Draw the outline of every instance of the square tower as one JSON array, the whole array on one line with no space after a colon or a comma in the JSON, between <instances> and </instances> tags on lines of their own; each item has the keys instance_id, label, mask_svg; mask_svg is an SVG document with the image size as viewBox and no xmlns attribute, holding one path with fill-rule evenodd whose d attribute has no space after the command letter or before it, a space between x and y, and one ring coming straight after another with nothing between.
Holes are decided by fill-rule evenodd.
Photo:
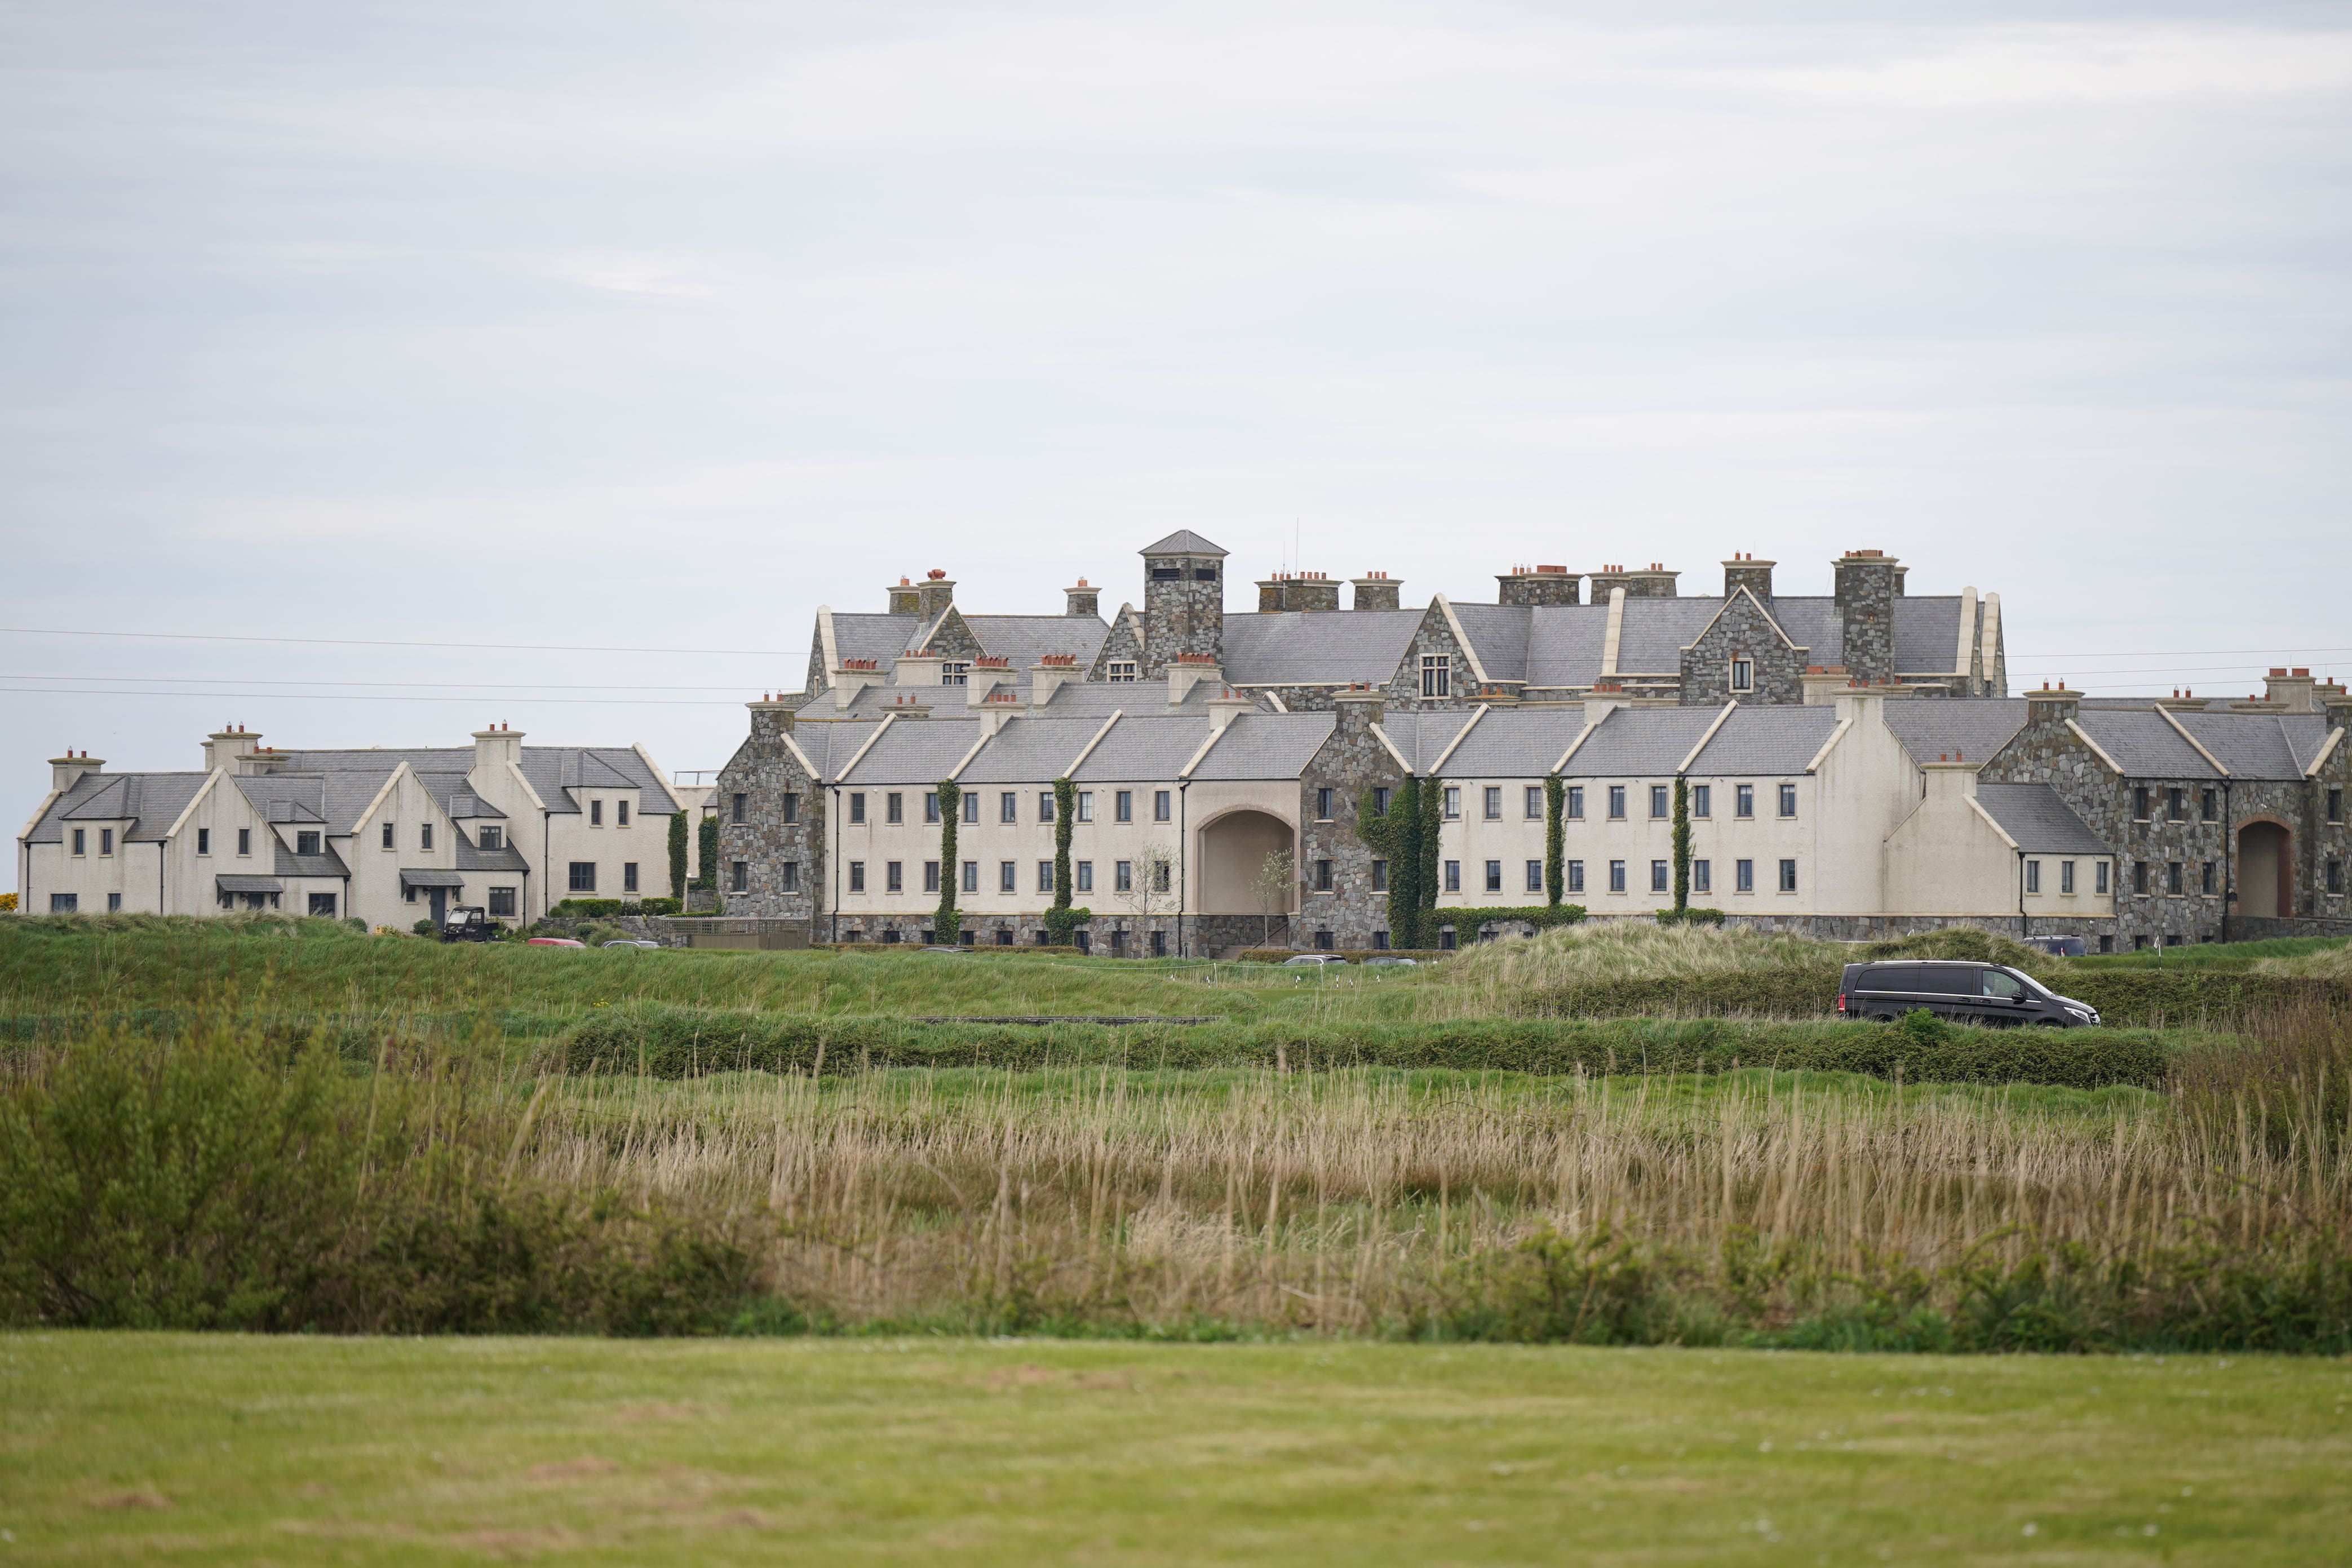
<instances>
[{"instance_id":1,"label":"square tower","mask_svg":"<svg viewBox=\"0 0 2352 1568\"><path fill-rule=\"evenodd\" d=\"M1180 530L1140 552L1146 563L1145 620L1142 679L1161 678L1180 654L1202 655L1223 663L1223 562L1227 552L1190 530Z\"/></svg>"}]
</instances>

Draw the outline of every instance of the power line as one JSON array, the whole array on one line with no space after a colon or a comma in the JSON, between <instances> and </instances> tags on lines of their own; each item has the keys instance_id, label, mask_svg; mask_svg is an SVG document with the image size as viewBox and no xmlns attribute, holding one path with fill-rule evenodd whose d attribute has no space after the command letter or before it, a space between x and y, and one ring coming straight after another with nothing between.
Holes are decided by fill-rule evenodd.
<instances>
[{"instance_id":1,"label":"power line","mask_svg":"<svg viewBox=\"0 0 2352 1568\"><path fill-rule=\"evenodd\" d=\"M179 678L121 674L83 676L45 672L27 674L0 674L0 680L55 680L93 684L120 679L159 685L225 685L319 688L404 688L497 692L505 691L532 692L543 690L731 692L746 689L746 682L733 682L721 685L617 685L607 683L463 683L412 680L392 681L276 680L224 675L197 678Z\"/></svg>"},{"instance_id":2,"label":"power line","mask_svg":"<svg viewBox=\"0 0 2352 1568\"><path fill-rule=\"evenodd\" d=\"M173 691L80 688L0 687L0 695L43 694L158 698L207 698L243 701L293 700L360 700L458 703L478 702L483 699L474 695L419 696L350 692L329 694L277 692L179 690ZM628 698L604 700L590 698L535 697L518 700L551 704L631 706L740 706L740 700Z\"/></svg>"},{"instance_id":3,"label":"power line","mask_svg":"<svg viewBox=\"0 0 2352 1568\"><path fill-rule=\"evenodd\" d=\"M800 658L803 654L793 650L572 645L544 645L449 641L270 637L217 634L145 633L123 631L0 626L0 634L18 635L284 645L588 653L660 654L768 658Z\"/></svg>"}]
</instances>

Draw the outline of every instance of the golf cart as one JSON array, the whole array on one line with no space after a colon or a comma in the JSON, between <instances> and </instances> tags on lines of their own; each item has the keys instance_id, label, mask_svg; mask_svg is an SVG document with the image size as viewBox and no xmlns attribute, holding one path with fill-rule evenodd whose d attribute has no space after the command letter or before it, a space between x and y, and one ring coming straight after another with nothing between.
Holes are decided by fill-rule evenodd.
<instances>
[{"instance_id":1,"label":"golf cart","mask_svg":"<svg viewBox=\"0 0 2352 1568\"><path fill-rule=\"evenodd\" d=\"M449 910L440 930L440 940L445 942L483 942L491 941L499 929L487 916L483 908L477 906L455 906Z\"/></svg>"}]
</instances>

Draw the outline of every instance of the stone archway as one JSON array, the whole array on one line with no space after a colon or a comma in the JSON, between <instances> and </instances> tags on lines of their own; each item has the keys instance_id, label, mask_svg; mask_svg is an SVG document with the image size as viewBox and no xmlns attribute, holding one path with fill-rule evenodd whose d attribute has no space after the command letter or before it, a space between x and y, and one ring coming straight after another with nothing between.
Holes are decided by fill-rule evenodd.
<instances>
[{"instance_id":1,"label":"stone archway","mask_svg":"<svg viewBox=\"0 0 2352 1568\"><path fill-rule=\"evenodd\" d=\"M2284 824L2265 817L2244 822L2238 830L2237 911L2248 917L2293 919L2294 911L2292 831Z\"/></svg>"},{"instance_id":2,"label":"stone archway","mask_svg":"<svg viewBox=\"0 0 2352 1568\"><path fill-rule=\"evenodd\" d=\"M1197 913L1260 916L1262 910L1255 885L1267 855L1295 849L1295 832L1289 824L1265 812L1244 808L1222 815L1199 828ZM1287 914L1296 900L1292 896L1274 905L1274 915Z\"/></svg>"}]
</instances>

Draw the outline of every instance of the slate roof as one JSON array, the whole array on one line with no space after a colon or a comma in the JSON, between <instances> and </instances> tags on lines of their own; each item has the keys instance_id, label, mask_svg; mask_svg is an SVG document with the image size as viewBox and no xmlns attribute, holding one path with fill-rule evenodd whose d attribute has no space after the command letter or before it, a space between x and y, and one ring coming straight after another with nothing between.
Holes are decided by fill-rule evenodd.
<instances>
[{"instance_id":1,"label":"slate roof","mask_svg":"<svg viewBox=\"0 0 2352 1568\"><path fill-rule=\"evenodd\" d=\"M1236 717L1192 777L1200 781L1296 779L1331 733L1337 716L1328 712L1287 714L1251 713Z\"/></svg>"},{"instance_id":2,"label":"slate roof","mask_svg":"<svg viewBox=\"0 0 2352 1568\"><path fill-rule=\"evenodd\" d=\"M1226 616L1223 625L1223 676L1234 685L1386 683L1394 676L1425 611L1399 609L1258 613Z\"/></svg>"},{"instance_id":3,"label":"slate roof","mask_svg":"<svg viewBox=\"0 0 2352 1568\"><path fill-rule=\"evenodd\" d=\"M1019 679L1025 684L1030 678L1029 668L1048 653L1074 655L1080 671L1090 666L1109 634L1108 623L1097 616L984 616L966 614L963 619L988 656L1008 658Z\"/></svg>"},{"instance_id":4,"label":"slate roof","mask_svg":"<svg viewBox=\"0 0 2352 1568\"><path fill-rule=\"evenodd\" d=\"M2177 715L2183 726L2236 778L2298 780L2326 741L2329 729L2323 715L2226 714L2191 711Z\"/></svg>"},{"instance_id":5,"label":"slate roof","mask_svg":"<svg viewBox=\"0 0 2352 1568\"><path fill-rule=\"evenodd\" d=\"M464 773L420 773L415 775L444 811L454 819L502 819L505 814L476 796Z\"/></svg>"},{"instance_id":6,"label":"slate roof","mask_svg":"<svg viewBox=\"0 0 2352 1568\"><path fill-rule=\"evenodd\" d=\"M1962 601L1958 595L1902 596L1895 598L1894 623L1895 664L1898 674L1949 673L1957 667Z\"/></svg>"},{"instance_id":7,"label":"slate roof","mask_svg":"<svg viewBox=\"0 0 2352 1568\"><path fill-rule=\"evenodd\" d=\"M1617 668L1620 672L1640 674L1675 674L1681 669L1681 648L1694 642L1723 606L1721 598L1628 598L1622 624Z\"/></svg>"},{"instance_id":8,"label":"slate roof","mask_svg":"<svg viewBox=\"0 0 2352 1568\"><path fill-rule=\"evenodd\" d=\"M1620 709L1612 710L1570 760L1564 776L1594 777L1670 776L1716 718L1718 710L1705 708Z\"/></svg>"},{"instance_id":9,"label":"slate roof","mask_svg":"<svg viewBox=\"0 0 2352 1568\"><path fill-rule=\"evenodd\" d=\"M1946 756L1987 763L2024 725L2028 708L2024 699L1938 699L1906 698L1884 702L1885 722L1916 763L1926 764Z\"/></svg>"},{"instance_id":10,"label":"slate roof","mask_svg":"<svg viewBox=\"0 0 2352 1568\"><path fill-rule=\"evenodd\" d=\"M1388 710L1380 726L1391 742L1416 772L1425 773L1454 741L1470 719L1474 710L1437 710L1402 709ZM1481 728L1497 717L1498 710L1481 721ZM1558 750L1546 763L1558 760Z\"/></svg>"},{"instance_id":11,"label":"slate roof","mask_svg":"<svg viewBox=\"0 0 2352 1568\"><path fill-rule=\"evenodd\" d=\"M1227 552L1192 531L1180 529L1153 544L1144 548L1138 553L1148 556L1158 554L1180 554L1224 556Z\"/></svg>"},{"instance_id":12,"label":"slate roof","mask_svg":"<svg viewBox=\"0 0 2352 1568\"><path fill-rule=\"evenodd\" d=\"M1488 679L1497 682L1517 682L1528 679L1528 652L1533 618L1537 612L1526 606L1477 604L1454 604L1449 605L1474 649ZM1454 672L1456 681L1471 679L1467 669Z\"/></svg>"},{"instance_id":13,"label":"slate roof","mask_svg":"<svg viewBox=\"0 0 2352 1568\"><path fill-rule=\"evenodd\" d=\"M2079 711L2077 723L2127 776L2196 779L2217 779L2221 776L2162 715L2153 710L2140 711L2100 710Z\"/></svg>"},{"instance_id":14,"label":"slate roof","mask_svg":"<svg viewBox=\"0 0 2352 1568\"><path fill-rule=\"evenodd\" d=\"M1540 606L1530 611L1524 667L1528 684L1539 688L1590 687L1600 679L1605 644L1607 612L1606 605Z\"/></svg>"},{"instance_id":15,"label":"slate roof","mask_svg":"<svg viewBox=\"0 0 2352 1568\"><path fill-rule=\"evenodd\" d=\"M124 842L158 842L204 783L204 773L162 773L85 774L52 805L28 837L29 842L62 842L64 821L107 821L133 819L122 836Z\"/></svg>"},{"instance_id":16,"label":"slate roof","mask_svg":"<svg viewBox=\"0 0 2352 1568\"><path fill-rule=\"evenodd\" d=\"M1577 708L1525 710L1492 709L1475 724L1446 760L1442 770L1446 777L1458 779L1539 778L1548 773L1584 725L1583 710Z\"/></svg>"},{"instance_id":17,"label":"slate roof","mask_svg":"<svg viewBox=\"0 0 2352 1568\"><path fill-rule=\"evenodd\" d=\"M1979 784L1977 801L2021 848L2030 852L2104 857L2114 853L2048 784Z\"/></svg>"},{"instance_id":18,"label":"slate roof","mask_svg":"<svg viewBox=\"0 0 2352 1568\"><path fill-rule=\"evenodd\" d=\"M792 738L810 762L819 783L832 784L877 727L879 721L845 721L795 726Z\"/></svg>"},{"instance_id":19,"label":"slate roof","mask_svg":"<svg viewBox=\"0 0 2352 1568\"><path fill-rule=\"evenodd\" d=\"M1807 650L1808 663L1825 666L1844 663L1842 615L1832 597L1807 595L1776 595L1768 607L1792 644ZM1900 641L1902 613L1897 607L1897 637Z\"/></svg>"},{"instance_id":20,"label":"slate roof","mask_svg":"<svg viewBox=\"0 0 2352 1568\"><path fill-rule=\"evenodd\" d=\"M894 722L850 772L835 782L857 784L893 784L930 786L945 777L982 735L982 725L979 720L950 720L931 719Z\"/></svg>"},{"instance_id":21,"label":"slate roof","mask_svg":"<svg viewBox=\"0 0 2352 1568\"><path fill-rule=\"evenodd\" d=\"M958 777L960 784L1034 784L1057 778L1101 728L1103 721L1090 717L1023 717L1010 719Z\"/></svg>"},{"instance_id":22,"label":"slate roof","mask_svg":"<svg viewBox=\"0 0 2352 1568\"><path fill-rule=\"evenodd\" d=\"M1073 776L1077 781L1092 783L1153 783L1171 781L1211 733L1205 717L1188 716L1125 718L1114 727Z\"/></svg>"},{"instance_id":23,"label":"slate roof","mask_svg":"<svg viewBox=\"0 0 2352 1568\"><path fill-rule=\"evenodd\" d=\"M299 855L281 842L275 846L273 870L279 878L349 878L348 868L330 845L317 854Z\"/></svg>"},{"instance_id":24,"label":"slate roof","mask_svg":"<svg viewBox=\"0 0 2352 1568\"><path fill-rule=\"evenodd\" d=\"M358 816L398 764L405 762L446 809L476 761L476 751L470 747L380 748L287 752L277 772L237 776L235 781L260 808L263 797L300 799L290 782L312 774L324 782L322 814L333 832L352 832ZM580 807L566 792L570 788L635 788L639 791L639 815L666 816L673 810L666 786L634 747L566 747L520 746L520 770L552 814L575 814ZM446 794L430 781L437 777L449 780Z\"/></svg>"},{"instance_id":25,"label":"slate roof","mask_svg":"<svg viewBox=\"0 0 2352 1568\"><path fill-rule=\"evenodd\" d=\"M1734 710L1694 761L1690 772L1696 776L1801 774L1833 732L1838 719L1833 706L1742 706Z\"/></svg>"},{"instance_id":26,"label":"slate roof","mask_svg":"<svg viewBox=\"0 0 2352 1568\"><path fill-rule=\"evenodd\" d=\"M528 872L529 865L522 853L510 843L504 844L499 850L482 851L463 831L455 834L455 858L457 868L462 871L498 871Z\"/></svg>"},{"instance_id":27,"label":"slate roof","mask_svg":"<svg viewBox=\"0 0 2352 1568\"><path fill-rule=\"evenodd\" d=\"M908 651L924 627L920 616L908 615L833 613L835 656L841 659L870 658L877 660L887 680L893 661Z\"/></svg>"}]
</instances>

